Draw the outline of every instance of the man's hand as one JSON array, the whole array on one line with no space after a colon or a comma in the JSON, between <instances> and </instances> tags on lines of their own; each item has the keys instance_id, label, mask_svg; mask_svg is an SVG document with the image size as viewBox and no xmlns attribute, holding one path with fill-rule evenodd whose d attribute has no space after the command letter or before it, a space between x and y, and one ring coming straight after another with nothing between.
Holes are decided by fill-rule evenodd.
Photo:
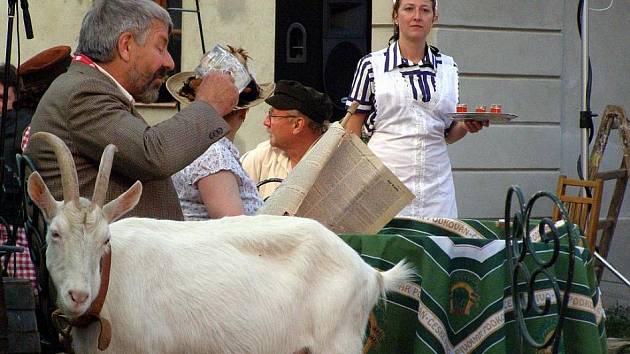
<instances>
[{"instance_id":1,"label":"man's hand","mask_svg":"<svg viewBox=\"0 0 630 354\"><path fill-rule=\"evenodd\" d=\"M205 102L212 106L221 116L224 116L232 111L238 101L239 94L232 77L229 73L218 71L212 71L203 77L203 79L196 91L196 100Z\"/></svg>"}]
</instances>

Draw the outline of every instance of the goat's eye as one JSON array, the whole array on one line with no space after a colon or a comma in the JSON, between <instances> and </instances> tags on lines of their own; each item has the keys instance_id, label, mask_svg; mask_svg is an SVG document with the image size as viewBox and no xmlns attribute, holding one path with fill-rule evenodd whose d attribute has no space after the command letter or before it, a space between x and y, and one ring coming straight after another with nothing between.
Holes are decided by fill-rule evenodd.
<instances>
[{"instance_id":1,"label":"goat's eye","mask_svg":"<svg viewBox=\"0 0 630 354\"><path fill-rule=\"evenodd\" d=\"M52 231L51 234L51 236L52 238L57 240L61 238L60 234L56 231Z\"/></svg>"}]
</instances>

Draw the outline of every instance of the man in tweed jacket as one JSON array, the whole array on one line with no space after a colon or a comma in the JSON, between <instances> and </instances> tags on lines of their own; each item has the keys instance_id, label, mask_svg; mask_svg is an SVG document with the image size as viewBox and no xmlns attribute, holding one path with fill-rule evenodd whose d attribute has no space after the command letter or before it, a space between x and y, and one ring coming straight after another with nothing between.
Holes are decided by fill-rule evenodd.
<instances>
[{"instance_id":1,"label":"man in tweed jacket","mask_svg":"<svg viewBox=\"0 0 630 354\"><path fill-rule=\"evenodd\" d=\"M149 0L97 0L83 20L77 51L68 71L56 79L43 97L32 120L31 134L41 131L53 133L65 141L73 155L77 169L81 195L91 197L102 151L111 142L119 148L114 159L107 198L107 202L120 195L139 179L143 184L142 199L129 215L135 216L182 220L183 218L177 195L170 176L192 162L212 144L226 134L229 128L222 117L234 107L239 96L230 75L216 72L208 74L199 86L195 101L171 118L153 127L149 126L134 107L134 101L154 102L168 70L172 70L175 64L167 50L168 39L172 26L170 17L165 10ZM25 152L34 159L38 169L54 196L59 200L62 196L60 173L53 152L44 142L31 141Z\"/></svg>"}]
</instances>

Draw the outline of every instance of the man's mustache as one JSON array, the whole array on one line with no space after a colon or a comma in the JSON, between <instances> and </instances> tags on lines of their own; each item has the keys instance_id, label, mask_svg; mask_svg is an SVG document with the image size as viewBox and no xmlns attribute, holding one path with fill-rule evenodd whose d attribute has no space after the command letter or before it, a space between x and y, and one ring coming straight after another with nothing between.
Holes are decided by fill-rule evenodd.
<instances>
[{"instance_id":1,"label":"man's mustache","mask_svg":"<svg viewBox=\"0 0 630 354\"><path fill-rule=\"evenodd\" d=\"M162 79L162 80L166 78L168 76L169 70L168 70L165 68L160 68L159 70L155 72L153 76L153 80Z\"/></svg>"}]
</instances>

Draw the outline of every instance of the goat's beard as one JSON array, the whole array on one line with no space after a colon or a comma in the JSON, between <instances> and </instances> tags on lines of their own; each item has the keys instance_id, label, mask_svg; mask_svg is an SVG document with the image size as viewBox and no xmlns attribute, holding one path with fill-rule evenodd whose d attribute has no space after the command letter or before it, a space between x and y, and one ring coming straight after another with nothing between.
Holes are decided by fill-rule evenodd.
<instances>
[{"instance_id":1,"label":"goat's beard","mask_svg":"<svg viewBox=\"0 0 630 354\"><path fill-rule=\"evenodd\" d=\"M129 92L134 98L136 100L143 103L151 103L156 102L159 96L159 91L163 81L167 74L167 70L165 68L161 68L157 71L149 78L144 76L134 67L132 67L129 72L128 81L131 86Z\"/></svg>"}]
</instances>

